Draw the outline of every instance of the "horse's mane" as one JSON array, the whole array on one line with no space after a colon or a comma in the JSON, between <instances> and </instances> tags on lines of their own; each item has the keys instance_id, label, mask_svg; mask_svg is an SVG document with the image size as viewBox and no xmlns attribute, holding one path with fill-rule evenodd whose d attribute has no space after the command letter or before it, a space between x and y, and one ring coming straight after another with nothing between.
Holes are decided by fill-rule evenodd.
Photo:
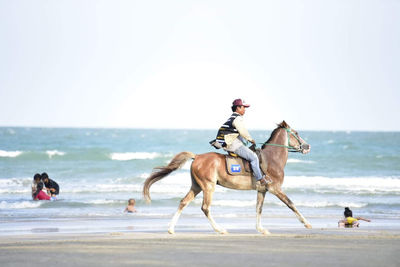
<instances>
[{"instance_id":1,"label":"horse's mane","mask_svg":"<svg viewBox=\"0 0 400 267\"><path fill-rule=\"evenodd\" d=\"M284 128L285 128L289 127L287 123L283 120L281 123L277 124L277 128L275 128L271 134L269 139L263 144L261 148L264 149L266 143L269 143L277 133L279 129Z\"/></svg>"}]
</instances>

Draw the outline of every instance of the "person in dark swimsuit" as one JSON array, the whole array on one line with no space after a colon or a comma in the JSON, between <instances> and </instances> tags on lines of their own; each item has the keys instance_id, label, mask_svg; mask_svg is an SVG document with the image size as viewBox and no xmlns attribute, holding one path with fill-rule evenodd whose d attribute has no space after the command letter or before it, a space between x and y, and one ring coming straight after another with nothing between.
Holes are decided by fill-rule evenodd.
<instances>
[{"instance_id":1,"label":"person in dark swimsuit","mask_svg":"<svg viewBox=\"0 0 400 267\"><path fill-rule=\"evenodd\" d=\"M41 174L41 179L43 182L49 195L52 197L56 197L59 193L59 185L53 180L49 178L48 174L44 172L44 173Z\"/></svg>"}]
</instances>

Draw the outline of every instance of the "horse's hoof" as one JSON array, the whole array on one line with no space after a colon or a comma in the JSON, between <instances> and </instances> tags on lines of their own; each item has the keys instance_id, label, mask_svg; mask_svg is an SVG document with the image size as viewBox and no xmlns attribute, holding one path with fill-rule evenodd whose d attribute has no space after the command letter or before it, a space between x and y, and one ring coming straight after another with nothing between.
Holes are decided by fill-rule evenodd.
<instances>
[{"instance_id":1,"label":"horse's hoof","mask_svg":"<svg viewBox=\"0 0 400 267\"><path fill-rule=\"evenodd\" d=\"M257 231L261 234L266 235L270 235L271 233L266 229L257 229Z\"/></svg>"},{"instance_id":2,"label":"horse's hoof","mask_svg":"<svg viewBox=\"0 0 400 267\"><path fill-rule=\"evenodd\" d=\"M308 229L312 229L312 226L309 224L305 224L305 227Z\"/></svg>"},{"instance_id":3,"label":"horse's hoof","mask_svg":"<svg viewBox=\"0 0 400 267\"><path fill-rule=\"evenodd\" d=\"M261 231L261 234L266 235L271 235L271 234L268 230L264 229L266 230Z\"/></svg>"},{"instance_id":4,"label":"horse's hoof","mask_svg":"<svg viewBox=\"0 0 400 267\"><path fill-rule=\"evenodd\" d=\"M175 234L174 230L169 229L168 232L170 234Z\"/></svg>"}]
</instances>

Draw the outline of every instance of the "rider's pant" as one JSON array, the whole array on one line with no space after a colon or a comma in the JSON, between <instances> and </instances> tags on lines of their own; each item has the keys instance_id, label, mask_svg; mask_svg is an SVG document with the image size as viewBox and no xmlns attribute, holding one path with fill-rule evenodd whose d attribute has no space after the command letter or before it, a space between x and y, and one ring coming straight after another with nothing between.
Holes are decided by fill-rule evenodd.
<instances>
[{"instance_id":1,"label":"rider's pant","mask_svg":"<svg viewBox=\"0 0 400 267\"><path fill-rule=\"evenodd\" d=\"M262 173L261 172L259 164L259 160L255 152L254 152L247 147L243 145L239 146L235 151L234 149L234 153L243 158L249 161L251 165L253 172L254 175L257 180L261 180L263 177Z\"/></svg>"}]
</instances>

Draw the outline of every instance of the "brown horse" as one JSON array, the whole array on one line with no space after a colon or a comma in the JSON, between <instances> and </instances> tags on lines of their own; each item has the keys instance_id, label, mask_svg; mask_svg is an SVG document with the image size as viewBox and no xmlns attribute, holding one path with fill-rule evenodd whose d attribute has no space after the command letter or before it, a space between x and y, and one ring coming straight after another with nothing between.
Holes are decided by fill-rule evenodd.
<instances>
[{"instance_id":1,"label":"brown horse","mask_svg":"<svg viewBox=\"0 0 400 267\"><path fill-rule=\"evenodd\" d=\"M151 185L178 169L189 159L194 159L191 165L191 176L192 184L188 193L181 201L178 209L171 221L168 232L173 235L175 226L183 209L203 190L203 201L201 209L209 220L215 231L219 233L227 233L227 231L219 226L212 217L210 212L210 208L214 191L217 184L224 187L241 190L256 190L255 181L255 177L240 175L233 176L228 174L224 155L217 153L208 153L196 155L191 152L181 152L175 156L167 166L163 167L157 167L153 173L146 179L143 189L143 194L145 199L150 203L150 189ZM261 158L267 162L266 171L263 163L261 169L272 181L265 190L257 191L257 203L256 207L257 215L256 229L261 233L269 235L269 231L263 228L261 224L261 214L266 190L278 197L283 202L294 212L306 228L311 228L311 226L291 201L281 189L284 179L284 170L288 157L288 151L299 152L305 154L310 151L310 147L298 134L295 130L291 129L284 120L272 133L268 141L264 143L261 149Z\"/></svg>"}]
</instances>

